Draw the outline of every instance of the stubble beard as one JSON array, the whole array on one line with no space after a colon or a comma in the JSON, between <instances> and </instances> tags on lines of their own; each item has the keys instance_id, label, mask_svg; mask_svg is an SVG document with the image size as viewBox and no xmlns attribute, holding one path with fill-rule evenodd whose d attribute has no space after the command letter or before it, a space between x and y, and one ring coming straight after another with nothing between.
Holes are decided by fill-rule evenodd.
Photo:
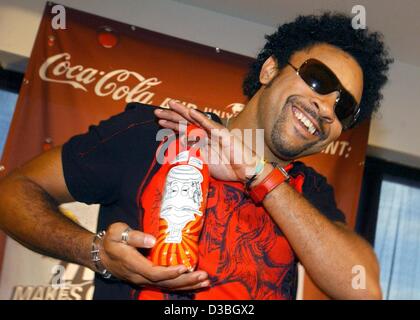
<instances>
[{"instance_id":1,"label":"stubble beard","mask_svg":"<svg viewBox=\"0 0 420 320\"><path fill-rule=\"evenodd\" d=\"M287 137L284 133L285 131L285 127L287 124L287 109L291 107L290 103L286 102L284 106L273 127L271 134L271 141L273 146L275 150L275 154L281 159L286 160L294 160L306 150L310 148L317 143L315 141L311 142L301 145L294 145Z\"/></svg>"}]
</instances>

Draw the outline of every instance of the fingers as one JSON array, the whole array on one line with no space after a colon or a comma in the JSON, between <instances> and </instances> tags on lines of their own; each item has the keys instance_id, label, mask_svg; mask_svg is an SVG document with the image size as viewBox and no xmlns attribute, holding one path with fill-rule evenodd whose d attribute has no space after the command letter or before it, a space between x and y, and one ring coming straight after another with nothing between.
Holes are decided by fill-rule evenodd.
<instances>
[{"instance_id":1,"label":"fingers","mask_svg":"<svg viewBox=\"0 0 420 320\"><path fill-rule=\"evenodd\" d=\"M150 260L136 252L137 256L133 255L128 256L125 260L125 266L131 273L129 277L130 281L135 283L139 280L139 284L145 284L143 279L147 279L147 284L154 286L171 289L175 288L186 287L199 286L202 282L206 280L208 276L206 272L202 271L198 271L190 273L185 265L171 266L167 267L161 266L154 266Z\"/></svg>"},{"instance_id":2,"label":"fingers","mask_svg":"<svg viewBox=\"0 0 420 320\"><path fill-rule=\"evenodd\" d=\"M154 266L151 261L137 251L134 247L110 240L104 243L104 251L107 257L104 261L106 263L106 267L115 275L134 283L143 284L145 279L150 283L173 279L188 271L186 266L182 265L166 267Z\"/></svg>"},{"instance_id":3,"label":"fingers","mask_svg":"<svg viewBox=\"0 0 420 320\"><path fill-rule=\"evenodd\" d=\"M155 109L154 114L159 118L158 122L160 126L176 131L181 132L186 129L186 125L189 123L193 123L190 118L189 120L188 120L173 110Z\"/></svg>"},{"instance_id":4,"label":"fingers","mask_svg":"<svg viewBox=\"0 0 420 320\"><path fill-rule=\"evenodd\" d=\"M181 275L173 279L160 281L155 284L156 285L163 288L167 288L173 290L183 290L196 289L203 288L209 285L208 274L204 271L194 271L196 272L186 273Z\"/></svg>"},{"instance_id":5,"label":"fingers","mask_svg":"<svg viewBox=\"0 0 420 320\"><path fill-rule=\"evenodd\" d=\"M191 109L178 102L171 100L169 103L170 110L157 109L154 111L156 116L159 118L159 124L163 127L178 131L180 130L179 125L180 122L188 121L188 122L199 126L208 131L212 129L224 129L224 126L210 119L204 114L194 109Z\"/></svg>"},{"instance_id":6,"label":"fingers","mask_svg":"<svg viewBox=\"0 0 420 320\"><path fill-rule=\"evenodd\" d=\"M121 236L128 228L127 224L118 222L109 226L103 244L104 253L106 254L107 267L114 275L138 285L148 285L155 286L172 290L193 290L205 287L209 285L208 276L206 272L202 271L188 272L186 265L171 266L167 267L161 266L156 266L147 258L138 252L136 248L149 248L153 246L155 240L153 236L139 231L133 230L128 230L127 244L123 243Z\"/></svg>"},{"instance_id":7,"label":"fingers","mask_svg":"<svg viewBox=\"0 0 420 320\"><path fill-rule=\"evenodd\" d=\"M160 119L158 122L160 126L176 131L179 131L179 124L177 122L173 122L168 120L164 120Z\"/></svg>"},{"instance_id":8,"label":"fingers","mask_svg":"<svg viewBox=\"0 0 420 320\"><path fill-rule=\"evenodd\" d=\"M130 277L133 282L138 279L142 280L141 284L144 284L142 277L147 280L149 285L172 289L173 288L187 287L196 286L206 280L208 276L207 273L203 271L187 272L187 267L183 265L164 267L166 266L156 266L152 264L152 262L137 252L134 252L137 254L126 255L125 264L126 268L132 273Z\"/></svg>"},{"instance_id":9,"label":"fingers","mask_svg":"<svg viewBox=\"0 0 420 320\"><path fill-rule=\"evenodd\" d=\"M135 230L129 230L128 235L127 244L130 246L140 248L150 248L154 246L156 239L152 235L148 234ZM122 243L122 234L128 229L128 225L124 223L117 222L109 226L107 233L107 238L115 242Z\"/></svg>"},{"instance_id":10,"label":"fingers","mask_svg":"<svg viewBox=\"0 0 420 320\"><path fill-rule=\"evenodd\" d=\"M159 281L174 278L187 271L187 268L183 265L171 267L154 267L151 261L142 255L132 247L139 248L152 248L155 242L155 238L148 234L134 230L130 230L128 233L127 245L121 242L121 234L129 227L123 223L113 223L108 229L107 235L111 242L105 244L105 251L115 260L120 260L124 267L129 271L143 276L151 281Z\"/></svg>"},{"instance_id":11,"label":"fingers","mask_svg":"<svg viewBox=\"0 0 420 320\"><path fill-rule=\"evenodd\" d=\"M139 273L145 277L153 283L161 281L165 281L177 278L179 276L187 273L187 268L183 265L165 267L163 266L155 266L148 260L151 263L146 263L140 266L135 271Z\"/></svg>"},{"instance_id":12,"label":"fingers","mask_svg":"<svg viewBox=\"0 0 420 320\"><path fill-rule=\"evenodd\" d=\"M194 119L190 116L190 110L194 110L195 109L191 109L176 101L173 100L169 102L169 105L170 109L177 113L177 114L181 116L186 120L192 123L195 123Z\"/></svg>"},{"instance_id":13,"label":"fingers","mask_svg":"<svg viewBox=\"0 0 420 320\"><path fill-rule=\"evenodd\" d=\"M197 290L209 287L210 283L209 279L199 283L195 285L183 287L172 289L175 291L190 291Z\"/></svg>"},{"instance_id":14,"label":"fingers","mask_svg":"<svg viewBox=\"0 0 420 320\"><path fill-rule=\"evenodd\" d=\"M179 127L184 124L188 124L187 120L183 118L183 117L171 110L157 109L154 112L158 119L159 124L164 127L179 131Z\"/></svg>"},{"instance_id":15,"label":"fingers","mask_svg":"<svg viewBox=\"0 0 420 320\"><path fill-rule=\"evenodd\" d=\"M172 100L169 103L169 110L162 109L158 108L154 111L155 114L159 119L164 120L169 122L178 123L183 121L187 121L192 123L196 123L195 122L191 117L189 114L189 108L186 107L180 103Z\"/></svg>"},{"instance_id":16,"label":"fingers","mask_svg":"<svg viewBox=\"0 0 420 320\"><path fill-rule=\"evenodd\" d=\"M164 281L169 281L172 279L176 279L182 275L187 273L187 268L183 265L165 267L161 266L153 266L151 262L145 258L148 261L141 264L136 264L131 266L133 273L140 275L150 281L150 283L156 283Z\"/></svg>"},{"instance_id":17,"label":"fingers","mask_svg":"<svg viewBox=\"0 0 420 320\"><path fill-rule=\"evenodd\" d=\"M133 276L130 280L130 282L143 286L155 288L159 288L164 290L177 291L191 291L205 288L209 286L211 282L207 279L207 275L204 277L198 277L196 274L188 273L172 280L166 280L155 282L149 280L139 275Z\"/></svg>"},{"instance_id":18,"label":"fingers","mask_svg":"<svg viewBox=\"0 0 420 320\"><path fill-rule=\"evenodd\" d=\"M172 110L171 110L156 108L154 111L155 115L161 120L164 120L172 122L177 123L184 121L188 121L188 120L179 114Z\"/></svg>"},{"instance_id":19,"label":"fingers","mask_svg":"<svg viewBox=\"0 0 420 320\"><path fill-rule=\"evenodd\" d=\"M141 232L142 231L131 230L128 234L128 239L127 244L133 247L140 248L151 248L155 245L156 241L154 237L152 235Z\"/></svg>"},{"instance_id":20,"label":"fingers","mask_svg":"<svg viewBox=\"0 0 420 320\"><path fill-rule=\"evenodd\" d=\"M189 109L189 114L193 122L200 126L201 127L207 130L216 129L224 129L226 128L222 125L210 119L205 115L194 109Z\"/></svg>"}]
</instances>

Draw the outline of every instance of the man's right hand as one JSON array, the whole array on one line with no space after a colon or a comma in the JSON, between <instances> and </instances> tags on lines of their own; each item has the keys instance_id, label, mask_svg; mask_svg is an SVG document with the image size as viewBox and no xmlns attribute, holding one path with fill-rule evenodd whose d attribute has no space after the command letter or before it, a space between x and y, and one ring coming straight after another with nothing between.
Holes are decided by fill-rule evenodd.
<instances>
[{"instance_id":1,"label":"man's right hand","mask_svg":"<svg viewBox=\"0 0 420 320\"><path fill-rule=\"evenodd\" d=\"M209 285L208 274L204 271L187 272L187 267L183 265L173 266L167 267L154 265L151 261L138 252L137 248L152 248L156 239L152 235L134 230L129 231L127 244L123 243L121 238L122 234L129 226L124 223L118 222L110 225L104 237L100 251L100 255L101 261L105 268L114 276L120 279L134 284L140 286L150 286L173 291L184 290L182 291L201 289Z\"/></svg>"},{"instance_id":2,"label":"man's right hand","mask_svg":"<svg viewBox=\"0 0 420 320\"><path fill-rule=\"evenodd\" d=\"M94 269L90 253L92 241L92 233L62 215L58 209L57 204L75 201L69 191L65 182L63 171L61 155L62 147L56 147L40 155L0 180L0 228L13 238L29 248L42 254L89 267ZM193 290L209 286L208 276L205 271L187 272L186 266L165 267L155 266L145 257L138 252L137 248L152 248L151 244L146 241L150 236L138 231L129 231L128 244L122 243L121 235L128 226L122 223L115 223L110 226L104 238L100 257L105 268L118 278L140 286L150 286L174 290Z\"/></svg>"}]
</instances>

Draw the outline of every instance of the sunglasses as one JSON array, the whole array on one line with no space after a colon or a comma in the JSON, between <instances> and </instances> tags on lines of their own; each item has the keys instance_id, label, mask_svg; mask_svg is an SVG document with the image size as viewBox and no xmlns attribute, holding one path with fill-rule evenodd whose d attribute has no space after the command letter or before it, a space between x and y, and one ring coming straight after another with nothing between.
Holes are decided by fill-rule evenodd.
<instances>
[{"instance_id":1,"label":"sunglasses","mask_svg":"<svg viewBox=\"0 0 420 320\"><path fill-rule=\"evenodd\" d=\"M298 69L289 62L288 63L308 86L317 93L323 95L329 94L338 90L339 93L334 106L335 113L344 130L351 128L355 123L359 115L360 109L356 100L342 85L334 73L323 63L315 59L307 59Z\"/></svg>"}]
</instances>

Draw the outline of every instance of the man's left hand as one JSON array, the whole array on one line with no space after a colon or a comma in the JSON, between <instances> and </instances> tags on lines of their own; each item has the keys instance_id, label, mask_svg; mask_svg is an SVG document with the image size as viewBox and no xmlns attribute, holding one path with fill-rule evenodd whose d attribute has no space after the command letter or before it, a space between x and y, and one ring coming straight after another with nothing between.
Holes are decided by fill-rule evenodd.
<instances>
[{"instance_id":1,"label":"man's left hand","mask_svg":"<svg viewBox=\"0 0 420 320\"><path fill-rule=\"evenodd\" d=\"M181 129L180 123L187 121L205 130L207 137L205 144L204 153L208 163L210 174L215 178L220 180L245 182L248 178L254 174L256 165L259 159L253 150L244 143L239 130L230 131L222 125L210 119L205 115L196 110L188 108L181 104L172 100L169 104L170 109L156 109L155 114L159 119L159 124L163 127L177 131Z\"/></svg>"}]
</instances>

